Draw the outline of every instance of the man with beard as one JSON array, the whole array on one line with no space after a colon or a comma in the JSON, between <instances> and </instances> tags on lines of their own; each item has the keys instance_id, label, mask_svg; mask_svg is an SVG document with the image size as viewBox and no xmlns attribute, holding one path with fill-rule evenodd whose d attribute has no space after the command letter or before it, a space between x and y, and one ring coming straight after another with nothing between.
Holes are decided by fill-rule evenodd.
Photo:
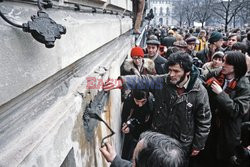
<instances>
[{"instance_id":1,"label":"man with beard","mask_svg":"<svg viewBox=\"0 0 250 167\"><path fill-rule=\"evenodd\" d=\"M199 74L198 69L192 65L192 57L188 54L184 52L177 52L170 55L167 64L168 70L168 74L156 76L151 75L138 77L139 76L124 76L120 77L121 82L117 85L111 82L106 83L103 88L107 91L113 89L118 88L122 86L126 89L149 89L153 94L155 98L155 108L153 112L152 123L151 130L168 135L174 138L180 142L185 150L187 163L190 156L195 156L205 147L205 143L210 129L211 112L210 111L208 95L206 90L198 78Z\"/></svg>"}]
</instances>

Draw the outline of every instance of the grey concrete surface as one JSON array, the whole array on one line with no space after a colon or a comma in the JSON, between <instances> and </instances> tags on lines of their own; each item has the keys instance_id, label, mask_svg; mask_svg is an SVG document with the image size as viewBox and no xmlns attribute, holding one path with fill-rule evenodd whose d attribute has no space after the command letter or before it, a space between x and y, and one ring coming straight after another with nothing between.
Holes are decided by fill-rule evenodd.
<instances>
[{"instance_id":1,"label":"grey concrete surface","mask_svg":"<svg viewBox=\"0 0 250 167\"><path fill-rule=\"evenodd\" d=\"M92 14L83 13L65 10L49 9L45 11L58 23L64 25L67 29L66 35L62 35L61 39L55 42L55 47L51 49L47 49L44 45L36 41L30 34L26 33L21 30L10 25L1 19L0 20L0 34L1 38L0 43L0 81L0 106L5 103L23 93L34 86L88 54L98 48L111 41L132 28L132 23L131 18L112 15ZM37 7L32 5L22 4L17 3L3 2L0 7L1 11L9 18L17 23L23 23L28 21L30 16L36 14Z\"/></svg>"}]
</instances>

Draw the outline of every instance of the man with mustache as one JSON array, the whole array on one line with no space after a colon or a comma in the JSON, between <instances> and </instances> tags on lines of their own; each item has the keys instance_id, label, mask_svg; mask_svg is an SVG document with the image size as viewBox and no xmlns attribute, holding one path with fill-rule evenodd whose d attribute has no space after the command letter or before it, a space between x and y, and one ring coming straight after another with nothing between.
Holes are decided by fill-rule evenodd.
<instances>
[{"instance_id":1,"label":"man with mustache","mask_svg":"<svg viewBox=\"0 0 250 167\"><path fill-rule=\"evenodd\" d=\"M107 91L113 89L118 88L122 86L126 89L149 89L153 94L155 98L155 109L153 112L152 124L151 129L157 132L168 135L181 143L185 151L186 155L187 165L190 156L195 156L205 147L205 143L210 129L211 112L210 111L209 102L207 92L198 76L199 76L198 69L192 65L192 57L188 54L184 52L178 52L171 54L167 62L168 74L156 76L150 76L152 75L137 77L139 76L125 76L119 77L123 84L115 85L110 82L105 84L103 88Z\"/></svg>"}]
</instances>

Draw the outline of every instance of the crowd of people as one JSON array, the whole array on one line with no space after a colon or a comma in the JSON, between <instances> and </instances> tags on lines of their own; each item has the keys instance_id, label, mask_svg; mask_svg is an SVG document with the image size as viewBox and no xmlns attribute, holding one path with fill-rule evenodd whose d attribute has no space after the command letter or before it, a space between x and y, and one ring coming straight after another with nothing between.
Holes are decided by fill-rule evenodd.
<instances>
[{"instance_id":1,"label":"crowd of people","mask_svg":"<svg viewBox=\"0 0 250 167\"><path fill-rule=\"evenodd\" d=\"M130 55L121 68L120 82L108 82L103 87L105 91L122 87L123 101L121 132L125 135L121 157L116 154L110 144L100 150L107 161L111 162L111 166L164 167L187 167L231 167L235 166L245 167L250 166L250 72L250 27L243 30L234 29L227 33L219 29L207 29L193 28L187 29L160 27L156 28L150 27L147 31L146 49L139 46L132 47Z\"/></svg>"}]
</instances>

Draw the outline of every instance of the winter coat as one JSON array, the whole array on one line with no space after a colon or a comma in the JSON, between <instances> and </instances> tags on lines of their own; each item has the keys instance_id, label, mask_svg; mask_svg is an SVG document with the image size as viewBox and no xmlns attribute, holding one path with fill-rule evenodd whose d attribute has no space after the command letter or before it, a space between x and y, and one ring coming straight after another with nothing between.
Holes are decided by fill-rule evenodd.
<instances>
[{"instance_id":1,"label":"winter coat","mask_svg":"<svg viewBox=\"0 0 250 167\"><path fill-rule=\"evenodd\" d=\"M165 71L163 67L164 65L167 61L168 60L158 54L157 55L157 56L154 60L156 72L158 74L164 74ZM148 57L148 55L145 55L145 57Z\"/></svg>"},{"instance_id":2,"label":"winter coat","mask_svg":"<svg viewBox=\"0 0 250 167\"><path fill-rule=\"evenodd\" d=\"M215 67L217 68L212 67L213 63L212 61L210 62L205 63L202 67L202 75L207 75L209 72L217 70L221 70L223 68L221 67Z\"/></svg>"},{"instance_id":3,"label":"winter coat","mask_svg":"<svg viewBox=\"0 0 250 167\"><path fill-rule=\"evenodd\" d=\"M148 96L147 101L143 106L139 107L140 106L136 105L134 99L130 93L128 97L125 101L124 101L122 113L122 124L127 122L130 121L129 128L129 133L125 134L122 152L122 158L127 160L131 160L133 155L133 152L138 141L140 134L145 131L150 129L150 128L152 121L152 117L154 98L153 96L150 92L149 98Z\"/></svg>"},{"instance_id":4,"label":"winter coat","mask_svg":"<svg viewBox=\"0 0 250 167\"><path fill-rule=\"evenodd\" d=\"M142 61L142 66L140 70L138 70L138 69L135 64L134 64L132 59L126 59L123 65L121 72L122 75L139 75L137 76L149 74L155 75L156 73L154 61L151 60L147 58L144 58Z\"/></svg>"},{"instance_id":5,"label":"winter coat","mask_svg":"<svg viewBox=\"0 0 250 167\"><path fill-rule=\"evenodd\" d=\"M241 127L242 120L244 116L248 112L249 108L250 100L250 88L249 81L246 77L242 77L237 83L236 87L232 89L227 93L224 91L218 95L212 92L211 88L209 86L208 89L211 109L213 117L212 118L211 132L209 136L207 148L208 146L210 150L213 146L216 150L211 152L216 153L216 158L220 160L229 160L230 157L234 155L234 150L236 146L240 145ZM218 70L210 73L205 76L205 79L213 77L220 75L220 70Z\"/></svg>"},{"instance_id":6,"label":"winter coat","mask_svg":"<svg viewBox=\"0 0 250 167\"><path fill-rule=\"evenodd\" d=\"M120 78L123 80L123 85L125 89L149 89L153 94L155 98L155 105L153 114L152 127L151 127L154 131L168 135L176 139L181 142L186 152L190 153L191 149L201 150L204 148L207 137L209 133L210 127L211 114L209 104L207 92L198 77L199 74L197 69L194 66L190 76L190 80L187 88L183 94L179 95L177 94L175 85L173 85L169 82L168 75L150 76L151 75L138 77L139 76L124 76Z\"/></svg>"},{"instance_id":7,"label":"winter coat","mask_svg":"<svg viewBox=\"0 0 250 167\"><path fill-rule=\"evenodd\" d=\"M137 140L138 140L141 133L149 129L151 125L153 109L154 99L153 95L150 93L146 103L141 107L140 107L136 105L134 99L131 94L128 97L124 102L123 106L122 115L122 123L126 123L127 121L132 119L136 120L134 125L130 130L131 135Z\"/></svg>"},{"instance_id":8,"label":"winter coat","mask_svg":"<svg viewBox=\"0 0 250 167\"><path fill-rule=\"evenodd\" d=\"M207 44L206 40L199 37L198 40L199 40L199 44L196 45L195 49L196 51L200 51L206 48L206 42Z\"/></svg>"},{"instance_id":9,"label":"winter coat","mask_svg":"<svg viewBox=\"0 0 250 167\"><path fill-rule=\"evenodd\" d=\"M211 51L207 48L204 49L196 53L196 57L198 57L203 63L204 64L211 61L212 59L212 55ZM216 49L215 53L217 51L223 51L223 49L222 48Z\"/></svg>"},{"instance_id":10,"label":"winter coat","mask_svg":"<svg viewBox=\"0 0 250 167\"><path fill-rule=\"evenodd\" d=\"M196 57L198 57L202 62L204 64L212 60L211 59L212 56L208 48L206 48L196 53Z\"/></svg>"}]
</instances>

